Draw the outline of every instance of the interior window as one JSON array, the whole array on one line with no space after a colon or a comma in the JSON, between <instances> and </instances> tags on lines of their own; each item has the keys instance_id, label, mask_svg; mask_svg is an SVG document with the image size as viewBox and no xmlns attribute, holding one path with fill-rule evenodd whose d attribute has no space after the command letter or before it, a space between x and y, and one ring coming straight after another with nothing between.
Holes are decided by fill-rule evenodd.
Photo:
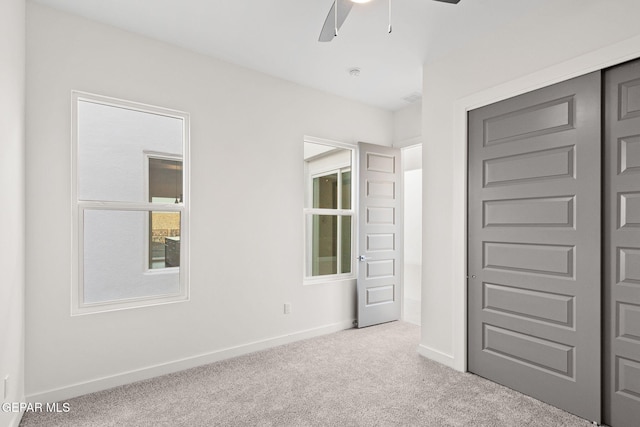
<instances>
[{"instance_id":1,"label":"interior window","mask_svg":"<svg viewBox=\"0 0 640 427\"><path fill-rule=\"evenodd\" d=\"M304 212L306 228L305 249L306 256L305 265L305 274L306 278L352 275L352 235L353 231L352 188L351 174L353 150L334 146L309 142L305 142L305 155L304 164L307 193Z\"/></svg>"}]
</instances>

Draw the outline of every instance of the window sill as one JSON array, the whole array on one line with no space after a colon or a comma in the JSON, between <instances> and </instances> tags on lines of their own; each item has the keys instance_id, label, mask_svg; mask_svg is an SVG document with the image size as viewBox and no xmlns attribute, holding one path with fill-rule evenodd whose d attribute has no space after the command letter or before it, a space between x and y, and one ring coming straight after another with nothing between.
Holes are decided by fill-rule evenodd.
<instances>
[{"instance_id":1,"label":"window sill","mask_svg":"<svg viewBox=\"0 0 640 427\"><path fill-rule=\"evenodd\" d=\"M346 275L332 275L313 277L305 277L303 280L303 286L312 285L317 285L330 284L354 281L355 283L356 277L354 274L350 274Z\"/></svg>"},{"instance_id":2,"label":"window sill","mask_svg":"<svg viewBox=\"0 0 640 427\"><path fill-rule=\"evenodd\" d=\"M178 274L181 268L177 267L163 267L165 268L149 269L145 270L143 274L146 275L154 275L173 274Z\"/></svg>"},{"instance_id":3,"label":"window sill","mask_svg":"<svg viewBox=\"0 0 640 427\"><path fill-rule=\"evenodd\" d=\"M73 316L102 313L140 308L177 303L190 301L189 295L179 294L172 294L163 296L132 298L109 302L86 304L74 307L71 314Z\"/></svg>"}]
</instances>

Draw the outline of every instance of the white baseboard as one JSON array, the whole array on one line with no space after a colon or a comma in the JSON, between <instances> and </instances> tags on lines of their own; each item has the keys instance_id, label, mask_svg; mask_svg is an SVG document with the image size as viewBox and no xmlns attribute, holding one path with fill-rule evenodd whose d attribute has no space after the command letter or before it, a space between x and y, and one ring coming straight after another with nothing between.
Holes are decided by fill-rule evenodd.
<instances>
[{"instance_id":1,"label":"white baseboard","mask_svg":"<svg viewBox=\"0 0 640 427\"><path fill-rule=\"evenodd\" d=\"M431 348L422 344L420 344L417 349L417 352L422 356L431 360L433 360L451 368L456 369L454 362L454 357L450 355L437 350Z\"/></svg>"},{"instance_id":2,"label":"white baseboard","mask_svg":"<svg viewBox=\"0 0 640 427\"><path fill-rule=\"evenodd\" d=\"M401 320L407 323L412 324L416 326L421 326L421 324L419 320L405 317Z\"/></svg>"},{"instance_id":3,"label":"white baseboard","mask_svg":"<svg viewBox=\"0 0 640 427\"><path fill-rule=\"evenodd\" d=\"M45 403L58 402L75 397L108 389L127 384L196 367L278 346L343 330L352 328L354 320L347 320L341 322L258 341L238 346L147 367L110 376L74 384L59 388L31 394L25 397L27 402L40 402Z\"/></svg>"},{"instance_id":4,"label":"white baseboard","mask_svg":"<svg viewBox=\"0 0 640 427\"><path fill-rule=\"evenodd\" d=\"M24 412L15 412L9 422L8 427L19 427L19 425L21 421L24 414Z\"/></svg>"},{"instance_id":5,"label":"white baseboard","mask_svg":"<svg viewBox=\"0 0 640 427\"><path fill-rule=\"evenodd\" d=\"M402 320L408 323L414 324L421 327L421 301L416 299L408 298L404 298L403 303L403 318Z\"/></svg>"}]
</instances>

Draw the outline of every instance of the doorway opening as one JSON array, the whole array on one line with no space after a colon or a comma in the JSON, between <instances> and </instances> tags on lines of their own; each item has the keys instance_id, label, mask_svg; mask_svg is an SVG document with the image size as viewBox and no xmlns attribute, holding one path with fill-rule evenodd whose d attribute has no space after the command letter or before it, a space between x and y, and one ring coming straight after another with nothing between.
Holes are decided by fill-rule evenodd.
<instances>
[{"instance_id":1,"label":"doorway opening","mask_svg":"<svg viewBox=\"0 0 640 427\"><path fill-rule=\"evenodd\" d=\"M422 235L422 144L405 147L402 152L403 181L404 185L403 193L404 207L404 243L403 320L420 326L421 318Z\"/></svg>"}]
</instances>

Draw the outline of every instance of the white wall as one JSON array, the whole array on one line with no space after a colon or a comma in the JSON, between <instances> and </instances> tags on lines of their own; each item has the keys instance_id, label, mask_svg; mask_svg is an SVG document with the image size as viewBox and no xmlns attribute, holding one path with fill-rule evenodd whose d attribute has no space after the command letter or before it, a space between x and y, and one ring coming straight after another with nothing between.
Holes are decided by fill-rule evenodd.
<instances>
[{"instance_id":1,"label":"white wall","mask_svg":"<svg viewBox=\"0 0 640 427\"><path fill-rule=\"evenodd\" d=\"M303 135L353 143L359 140L389 146L393 137L393 114L251 71L152 40L29 3L27 10L27 181L27 319L26 389L30 400L59 399L295 339L350 326L355 314L354 284L350 282L303 286ZM191 113L191 300L187 302L84 316L70 317L71 251L70 100L73 89L185 111ZM292 314L283 315L283 303L292 303Z\"/></svg>"},{"instance_id":2,"label":"white wall","mask_svg":"<svg viewBox=\"0 0 640 427\"><path fill-rule=\"evenodd\" d=\"M421 295L422 243L422 140L422 103L416 102L394 112L394 147L402 148L404 237L403 250L403 288L402 315L403 320L411 323L420 324L421 320Z\"/></svg>"},{"instance_id":3,"label":"white wall","mask_svg":"<svg viewBox=\"0 0 640 427\"><path fill-rule=\"evenodd\" d=\"M24 398L24 344L25 240L24 201L25 181L24 160L25 138L24 134L25 120L24 112L25 68L25 0L3 0L0 4L0 181L2 185L2 197L5 203L0 211L0 222L3 228L2 236L4 243L0 258L0 269L2 276L0 283L0 396L2 397L3 384L5 377L9 376L6 399L1 402L21 402ZM18 425L20 414L0 411L0 426Z\"/></svg>"},{"instance_id":4,"label":"white wall","mask_svg":"<svg viewBox=\"0 0 640 427\"><path fill-rule=\"evenodd\" d=\"M423 198L423 250L421 354L462 370L466 369L466 270L466 110L474 108L617 63L640 55L640 26L636 25L640 12L640 3L636 0L565 0L516 22L436 63L424 65L423 86Z\"/></svg>"},{"instance_id":5,"label":"white wall","mask_svg":"<svg viewBox=\"0 0 640 427\"><path fill-rule=\"evenodd\" d=\"M422 134L422 106L420 102L416 102L394 112L394 147L403 147L409 145L413 145L420 142L419 138Z\"/></svg>"},{"instance_id":6,"label":"white wall","mask_svg":"<svg viewBox=\"0 0 640 427\"><path fill-rule=\"evenodd\" d=\"M403 320L419 325L421 321L421 279L422 257L422 144L403 149L402 154L403 171L404 229L404 260L403 283Z\"/></svg>"}]
</instances>

